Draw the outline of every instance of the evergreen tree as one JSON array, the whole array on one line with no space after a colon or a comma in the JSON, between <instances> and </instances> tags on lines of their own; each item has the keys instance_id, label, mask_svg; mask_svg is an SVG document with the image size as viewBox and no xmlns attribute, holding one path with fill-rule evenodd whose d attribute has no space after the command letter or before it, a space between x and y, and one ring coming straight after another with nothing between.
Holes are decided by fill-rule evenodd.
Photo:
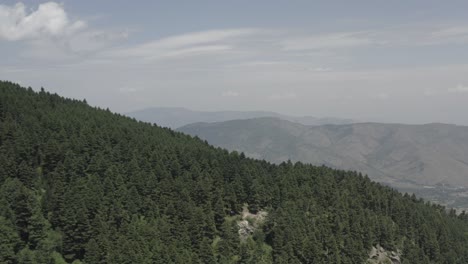
<instances>
[{"instance_id":1,"label":"evergreen tree","mask_svg":"<svg viewBox=\"0 0 468 264\"><path fill-rule=\"evenodd\" d=\"M106 110L91 107L81 100L66 99L43 90L37 93L9 82L0 82L0 262L9 263L364 263L372 246L380 245L387 250L402 251L402 263L468 263L468 215L427 203L413 195L403 195L390 188L382 186L355 172L348 172L288 161L278 165L248 158L243 154L212 147L204 141L164 128L140 122ZM250 229L240 240L238 223L242 220L249 222ZM256 222L255 213L267 215L262 223Z\"/></svg>"}]
</instances>

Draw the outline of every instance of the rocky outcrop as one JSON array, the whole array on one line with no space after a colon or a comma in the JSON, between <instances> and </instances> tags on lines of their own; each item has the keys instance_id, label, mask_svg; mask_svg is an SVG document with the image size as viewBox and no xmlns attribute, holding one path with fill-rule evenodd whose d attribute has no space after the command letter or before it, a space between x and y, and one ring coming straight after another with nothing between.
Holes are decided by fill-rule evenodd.
<instances>
[{"instance_id":1,"label":"rocky outcrop","mask_svg":"<svg viewBox=\"0 0 468 264\"><path fill-rule=\"evenodd\" d=\"M242 221L238 221L237 226L238 224L239 230L238 232L241 239L242 240L248 239L246 238L255 231L255 229L253 225L249 225L251 224L246 220L240 220Z\"/></svg>"},{"instance_id":2,"label":"rocky outcrop","mask_svg":"<svg viewBox=\"0 0 468 264\"><path fill-rule=\"evenodd\" d=\"M244 206L243 209L241 216L241 220L238 221L237 224L239 228L238 232L241 240L244 241L262 224L267 216L267 212L261 210L256 213L258 214L253 214L249 212L247 206Z\"/></svg>"},{"instance_id":3,"label":"rocky outcrop","mask_svg":"<svg viewBox=\"0 0 468 264\"><path fill-rule=\"evenodd\" d=\"M395 253L395 251L388 251L379 245L375 246L377 247L372 247L372 248L369 253L369 257L367 261L365 262L368 264L401 264L401 253L398 249Z\"/></svg>"}]
</instances>

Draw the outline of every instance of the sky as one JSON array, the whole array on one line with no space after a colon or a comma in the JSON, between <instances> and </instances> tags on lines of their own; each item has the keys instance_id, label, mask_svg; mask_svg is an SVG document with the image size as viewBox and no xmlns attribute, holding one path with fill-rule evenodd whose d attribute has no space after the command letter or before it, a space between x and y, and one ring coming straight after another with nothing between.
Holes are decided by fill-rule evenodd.
<instances>
[{"instance_id":1,"label":"sky","mask_svg":"<svg viewBox=\"0 0 468 264\"><path fill-rule=\"evenodd\" d=\"M48 2L44 1L0 1L0 79L12 81L38 90L42 87L51 92L78 99L86 99L89 104L122 113L150 107L180 107L205 111L232 110L268 110L290 115L349 118L364 121L419 124L436 122L468 125L468 1L399 0L313 1L250 1L203 1L121 1L117 0Z\"/></svg>"}]
</instances>

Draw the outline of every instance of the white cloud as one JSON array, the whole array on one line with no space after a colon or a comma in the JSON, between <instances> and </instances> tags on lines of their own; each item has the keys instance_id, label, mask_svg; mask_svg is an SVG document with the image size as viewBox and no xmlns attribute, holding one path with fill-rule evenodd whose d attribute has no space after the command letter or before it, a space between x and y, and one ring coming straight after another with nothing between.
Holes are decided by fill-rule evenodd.
<instances>
[{"instance_id":1,"label":"white cloud","mask_svg":"<svg viewBox=\"0 0 468 264\"><path fill-rule=\"evenodd\" d=\"M21 3L12 6L0 5L0 41L21 41L26 44L19 46L17 59L37 59L44 63L48 61L59 62L59 61L68 62L75 60L75 62L83 61L84 58L91 58L90 54L102 49L109 48L117 42L128 38L128 30L123 30L117 31L92 29L82 20L71 20L65 10L63 5L53 2L49 2L38 5L37 9L30 8Z\"/></svg>"},{"instance_id":2,"label":"white cloud","mask_svg":"<svg viewBox=\"0 0 468 264\"><path fill-rule=\"evenodd\" d=\"M328 67L317 67L310 69L315 72L328 72L332 70L332 68Z\"/></svg>"},{"instance_id":3,"label":"white cloud","mask_svg":"<svg viewBox=\"0 0 468 264\"><path fill-rule=\"evenodd\" d=\"M329 49L348 48L352 48L372 45L375 42L363 33L346 33L337 33L327 34L312 36L297 38L292 38L288 40L283 41L282 44L284 50L306 50Z\"/></svg>"},{"instance_id":4,"label":"white cloud","mask_svg":"<svg viewBox=\"0 0 468 264\"><path fill-rule=\"evenodd\" d=\"M93 58L89 55L112 46L115 42L123 40L127 38L127 32L110 32L94 30L88 30L60 38L44 38L29 40L27 43L26 48L19 52L22 58L31 58L44 61L42 62L52 61L56 62L61 61L68 61L75 60L75 62L80 62L84 58Z\"/></svg>"},{"instance_id":5,"label":"white cloud","mask_svg":"<svg viewBox=\"0 0 468 264\"><path fill-rule=\"evenodd\" d=\"M259 67L268 66L282 66L286 64L288 62L276 61L260 60L258 61L249 61L234 65L230 65L232 66L239 67L254 67L261 66Z\"/></svg>"},{"instance_id":6,"label":"white cloud","mask_svg":"<svg viewBox=\"0 0 468 264\"><path fill-rule=\"evenodd\" d=\"M248 35L255 34L258 30L256 29L237 29L215 30L210 30L198 32L189 33L170 37L164 38L155 42L150 44L153 47L159 47L172 48L188 46L203 44L213 43L225 40Z\"/></svg>"},{"instance_id":7,"label":"white cloud","mask_svg":"<svg viewBox=\"0 0 468 264\"><path fill-rule=\"evenodd\" d=\"M468 43L468 26L464 25L443 25L428 23L430 22L422 24L411 24L397 25L386 29L370 31L368 33L369 38L374 39L376 43L386 47L397 46L407 46L411 47L418 46L435 46L459 44Z\"/></svg>"},{"instance_id":8,"label":"white cloud","mask_svg":"<svg viewBox=\"0 0 468 264\"><path fill-rule=\"evenodd\" d=\"M224 97L237 97L241 95L237 92L230 90L223 92L222 95Z\"/></svg>"},{"instance_id":9,"label":"white cloud","mask_svg":"<svg viewBox=\"0 0 468 264\"><path fill-rule=\"evenodd\" d=\"M468 26L459 25L455 26L446 26L442 27L438 26L432 28L428 30L421 30L422 34L419 39L415 39L414 42L421 45L444 45L457 44L468 43Z\"/></svg>"},{"instance_id":10,"label":"white cloud","mask_svg":"<svg viewBox=\"0 0 468 264\"><path fill-rule=\"evenodd\" d=\"M227 29L225 30L209 30L205 31L188 33L180 35L172 36L156 40L130 47L119 48L103 53L104 56L112 58L140 58L151 59L174 56L201 54L207 54L213 52L218 53L222 51L226 51L232 49L232 44L240 38L251 35L259 31L256 29Z\"/></svg>"},{"instance_id":11,"label":"white cloud","mask_svg":"<svg viewBox=\"0 0 468 264\"><path fill-rule=\"evenodd\" d=\"M285 33L284 36L285 40L279 42L284 51L310 51L319 52L332 51L340 49L352 49L364 47L375 46L389 47L392 46L410 46L447 45L468 43L468 25L442 25L430 23L424 24L404 24L382 29L377 29L365 31L347 32L339 32L311 35L307 35L300 37Z\"/></svg>"},{"instance_id":12,"label":"white cloud","mask_svg":"<svg viewBox=\"0 0 468 264\"><path fill-rule=\"evenodd\" d=\"M288 92L284 93L277 93L273 94L268 97L269 100L277 101L282 100L290 100L295 99L297 98L297 94L293 92Z\"/></svg>"},{"instance_id":13,"label":"white cloud","mask_svg":"<svg viewBox=\"0 0 468 264\"><path fill-rule=\"evenodd\" d=\"M166 52L168 53L163 54L163 56L168 57L182 57L198 55L213 53L217 53L227 51L232 49L232 47L228 45L204 45L202 46L198 46L182 49L171 51Z\"/></svg>"},{"instance_id":14,"label":"white cloud","mask_svg":"<svg viewBox=\"0 0 468 264\"><path fill-rule=\"evenodd\" d=\"M51 37L69 34L71 34L85 27L85 23L80 20L74 22L70 21L62 5L52 2L49 2L40 4L36 11L27 14L25 4L19 3L13 6L0 5L0 39L4 39L10 41L15 41L27 39L34 39L44 37Z\"/></svg>"},{"instance_id":15,"label":"white cloud","mask_svg":"<svg viewBox=\"0 0 468 264\"><path fill-rule=\"evenodd\" d=\"M468 26L451 26L453 27L448 27L433 31L431 35L435 38L443 38L461 36L467 36L468 34Z\"/></svg>"},{"instance_id":16,"label":"white cloud","mask_svg":"<svg viewBox=\"0 0 468 264\"><path fill-rule=\"evenodd\" d=\"M428 89L424 90L423 94L428 97L445 94L453 94L468 93L468 87L467 85L459 84L458 86L452 87L448 89L438 89L440 90L434 89Z\"/></svg>"},{"instance_id":17,"label":"white cloud","mask_svg":"<svg viewBox=\"0 0 468 264\"><path fill-rule=\"evenodd\" d=\"M466 85L459 84L458 86L457 84L457 86L453 88L449 88L448 91L448 92L453 93L468 93L468 86Z\"/></svg>"},{"instance_id":18,"label":"white cloud","mask_svg":"<svg viewBox=\"0 0 468 264\"><path fill-rule=\"evenodd\" d=\"M129 34L126 30L115 32L99 30L89 30L75 34L68 39L63 42L71 52L81 52L92 51L100 49L106 47L110 44L118 41L127 39Z\"/></svg>"}]
</instances>

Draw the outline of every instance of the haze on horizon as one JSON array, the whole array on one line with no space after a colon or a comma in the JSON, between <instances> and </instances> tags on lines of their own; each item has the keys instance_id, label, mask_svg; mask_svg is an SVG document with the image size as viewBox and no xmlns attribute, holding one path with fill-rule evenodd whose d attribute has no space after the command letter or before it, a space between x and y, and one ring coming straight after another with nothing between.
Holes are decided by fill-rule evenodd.
<instances>
[{"instance_id":1,"label":"haze on horizon","mask_svg":"<svg viewBox=\"0 0 468 264\"><path fill-rule=\"evenodd\" d=\"M468 125L468 22L466 1L353 1L294 1L294 3L275 1L192 1L188 2L168 1L73 1L49 2L32 0L20 3L0 0L0 78L38 89L42 86L50 91L78 99L86 98L89 103L123 113L150 107L173 106L205 111L234 110L267 110L292 115L325 117L332 116L367 121L403 123L425 123L438 122Z\"/></svg>"}]
</instances>

